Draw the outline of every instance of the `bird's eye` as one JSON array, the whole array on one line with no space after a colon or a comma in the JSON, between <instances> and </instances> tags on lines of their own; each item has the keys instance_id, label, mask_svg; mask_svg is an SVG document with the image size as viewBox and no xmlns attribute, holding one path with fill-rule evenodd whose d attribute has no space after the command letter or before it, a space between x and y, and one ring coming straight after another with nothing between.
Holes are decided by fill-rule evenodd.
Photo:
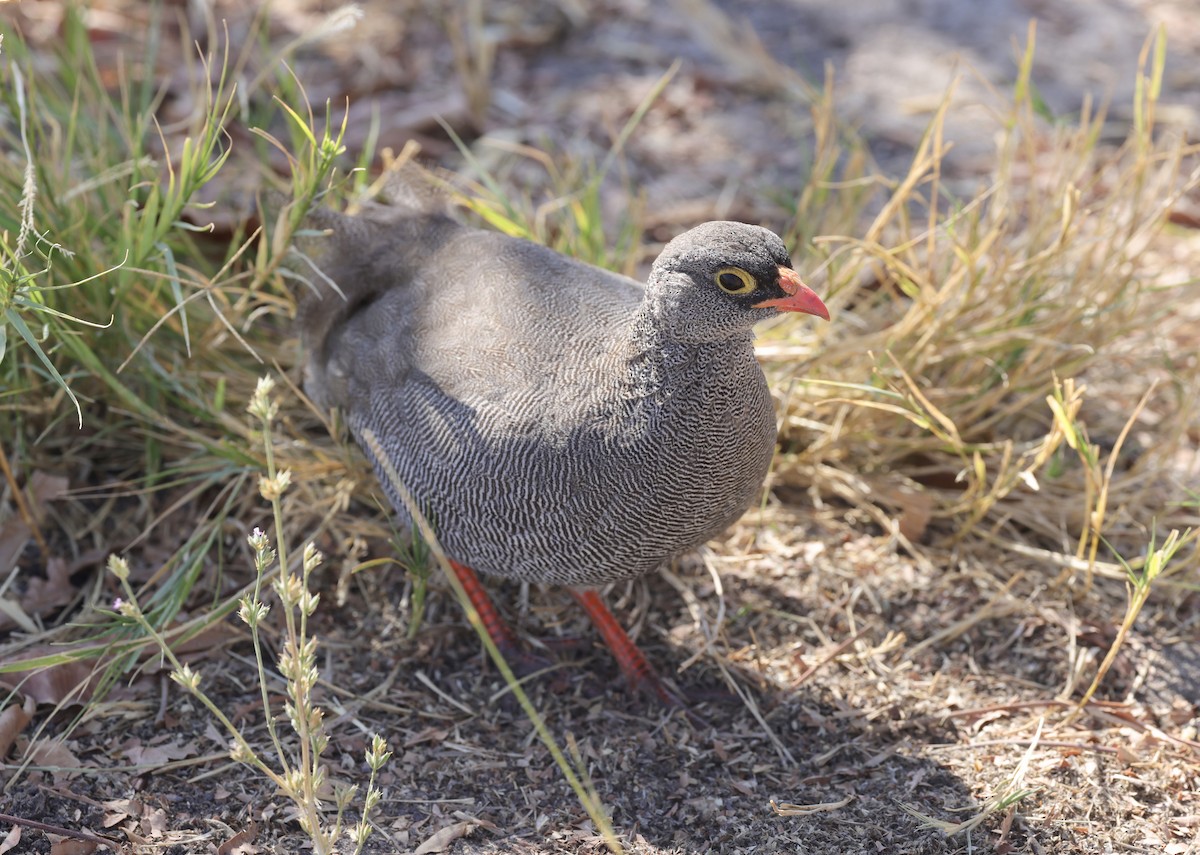
<instances>
[{"instance_id":1,"label":"bird's eye","mask_svg":"<svg viewBox=\"0 0 1200 855\"><path fill-rule=\"evenodd\" d=\"M718 271L715 276L716 283L721 290L729 294L739 295L748 294L754 291L757 287L754 277L746 271L739 268L727 267Z\"/></svg>"}]
</instances>

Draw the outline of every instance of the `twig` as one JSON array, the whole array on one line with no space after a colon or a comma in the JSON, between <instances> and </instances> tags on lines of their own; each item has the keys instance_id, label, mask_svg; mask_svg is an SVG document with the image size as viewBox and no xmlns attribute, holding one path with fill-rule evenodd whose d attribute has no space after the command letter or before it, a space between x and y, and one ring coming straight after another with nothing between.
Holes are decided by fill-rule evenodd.
<instances>
[{"instance_id":1,"label":"twig","mask_svg":"<svg viewBox=\"0 0 1200 855\"><path fill-rule=\"evenodd\" d=\"M826 656L805 670L795 681L794 685L798 686L802 684L828 663L840 656L843 652L866 634L869 629L864 629L843 641L832 651Z\"/></svg>"},{"instance_id":2,"label":"twig","mask_svg":"<svg viewBox=\"0 0 1200 855\"><path fill-rule=\"evenodd\" d=\"M121 845L115 839L97 836L91 834L16 816L0 813L0 821L67 837L83 840L117 849Z\"/></svg>"},{"instance_id":3,"label":"twig","mask_svg":"<svg viewBox=\"0 0 1200 855\"><path fill-rule=\"evenodd\" d=\"M18 485L2 444L0 446L0 467L12 490L13 499L22 518L27 524L41 551L43 561L49 560L50 552L35 518L27 502L23 491Z\"/></svg>"}]
</instances>

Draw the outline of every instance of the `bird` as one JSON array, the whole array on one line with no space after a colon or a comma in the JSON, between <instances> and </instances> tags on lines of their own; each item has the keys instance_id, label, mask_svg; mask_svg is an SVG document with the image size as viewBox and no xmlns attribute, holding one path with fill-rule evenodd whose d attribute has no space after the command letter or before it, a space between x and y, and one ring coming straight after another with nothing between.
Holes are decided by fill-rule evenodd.
<instances>
[{"instance_id":1,"label":"bird","mask_svg":"<svg viewBox=\"0 0 1200 855\"><path fill-rule=\"evenodd\" d=\"M781 238L762 226L729 221L706 222L677 235L662 248L644 283L569 257L529 240L462 223L422 167L409 166L393 177L386 197L347 215L322 206L310 211L300 254L317 272L296 300L306 393L320 408L337 409L372 463L401 525L413 523L396 478L432 525L453 569L504 657L522 657L519 642L488 597L476 573L566 587L589 615L630 684L676 706L680 703L603 603L599 587L650 572L718 535L744 513L761 490L776 444L776 419L770 391L753 349L754 325L788 311L830 319L825 303L801 279Z\"/></svg>"}]
</instances>

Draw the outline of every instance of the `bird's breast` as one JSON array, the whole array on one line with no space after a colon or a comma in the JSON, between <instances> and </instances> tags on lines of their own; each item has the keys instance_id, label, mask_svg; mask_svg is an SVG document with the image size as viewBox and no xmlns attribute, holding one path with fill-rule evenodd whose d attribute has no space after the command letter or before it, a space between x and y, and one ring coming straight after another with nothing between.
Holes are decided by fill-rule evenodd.
<instances>
[{"instance_id":1,"label":"bird's breast","mask_svg":"<svg viewBox=\"0 0 1200 855\"><path fill-rule=\"evenodd\" d=\"M556 395L508 393L491 398L454 400L430 384L409 384L405 399L375 398L369 423L385 438L390 463L433 521L448 554L480 571L542 582L595 585L643 573L716 535L740 516L755 498L771 460L775 437L775 420L767 384L756 364L746 371L726 364L723 371L706 370L658 389L636 388L625 382L616 393L585 376L585 385L555 383Z\"/></svg>"}]
</instances>

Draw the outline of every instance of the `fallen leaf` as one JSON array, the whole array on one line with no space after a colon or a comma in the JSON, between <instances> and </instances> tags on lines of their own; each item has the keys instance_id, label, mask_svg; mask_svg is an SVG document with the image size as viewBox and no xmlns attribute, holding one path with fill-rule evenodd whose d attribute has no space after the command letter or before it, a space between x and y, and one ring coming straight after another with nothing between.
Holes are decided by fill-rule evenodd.
<instances>
[{"instance_id":1,"label":"fallen leaf","mask_svg":"<svg viewBox=\"0 0 1200 855\"><path fill-rule=\"evenodd\" d=\"M36 703L32 697L26 696L22 706L12 704L0 711L0 762L6 756L16 738L24 729L32 718L36 708ZM5 850L0 849L0 854Z\"/></svg>"},{"instance_id":2,"label":"fallen leaf","mask_svg":"<svg viewBox=\"0 0 1200 855\"><path fill-rule=\"evenodd\" d=\"M237 642L249 638L240 629L228 622L219 622L200 631L182 642L176 641L172 643L172 650L181 658L188 654L207 653L224 649ZM170 629L174 629L181 621L171 623ZM193 657L190 661L196 661Z\"/></svg>"},{"instance_id":3,"label":"fallen leaf","mask_svg":"<svg viewBox=\"0 0 1200 855\"><path fill-rule=\"evenodd\" d=\"M120 824L130 817L127 813L120 812L114 813L106 813L102 821L102 827L106 829L110 829Z\"/></svg>"},{"instance_id":4,"label":"fallen leaf","mask_svg":"<svg viewBox=\"0 0 1200 855\"><path fill-rule=\"evenodd\" d=\"M82 767L82 763L62 739L41 739L32 743L26 755L34 765L48 768L56 782L64 778L71 777Z\"/></svg>"},{"instance_id":5,"label":"fallen leaf","mask_svg":"<svg viewBox=\"0 0 1200 855\"><path fill-rule=\"evenodd\" d=\"M26 492L29 512L35 524L39 523L45 514L45 504L62 497L67 490L68 482L65 477L47 475L41 472L34 472L29 481ZM32 534L29 523L18 514L8 518L0 528L0 571L5 573L16 564L18 558Z\"/></svg>"},{"instance_id":6,"label":"fallen leaf","mask_svg":"<svg viewBox=\"0 0 1200 855\"><path fill-rule=\"evenodd\" d=\"M446 739L450 732L448 728L430 727L418 733L405 742L403 747L410 748L427 742L440 743Z\"/></svg>"},{"instance_id":7,"label":"fallen leaf","mask_svg":"<svg viewBox=\"0 0 1200 855\"><path fill-rule=\"evenodd\" d=\"M75 571L60 557L47 557L45 567L46 578L31 576L26 579L27 586L19 601L0 600L0 631L18 626L27 631L37 631L31 616L45 616L72 601L78 591L69 583L69 576ZM39 525L46 515L46 505L64 496L69 488L68 479L62 476L49 475L39 471L30 476L25 492L28 510L33 526ZM12 515L0 527L0 574L16 566L17 561L33 534L30 521L19 515Z\"/></svg>"},{"instance_id":8,"label":"fallen leaf","mask_svg":"<svg viewBox=\"0 0 1200 855\"><path fill-rule=\"evenodd\" d=\"M102 826L107 829L116 826L128 818L140 815L142 808L141 803L132 799L119 799L102 802L102 807L106 810Z\"/></svg>"},{"instance_id":9,"label":"fallen leaf","mask_svg":"<svg viewBox=\"0 0 1200 855\"><path fill-rule=\"evenodd\" d=\"M898 491L896 497L901 509L898 524L901 533L911 542L918 542L924 535L932 516L934 501L933 497L927 493L916 493L905 491Z\"/></svg>"},{"instance_id":10,"label":"fallen leaf","mask_svg":"<svg viewBox=\"0 0 1200 855\"><path fill-rule=\"evenodd\" d=\"M1128 765L1134 765L1140 762L1142 758L1136 753L1123 745L1117 745L1117 758L1122 762ZM1127 770L1125 774L1130 774L1131 770Z\"/></svg>"},{"instance_id":11,"label":"fallen leaf","mask_svg":"<svg viewBox=\"0 0 1200 855\"><path fill-rule=\"evenodd\" d=\"M0 631L18 625L32 633L38 628L29 615L34 614L45 617L71 602L79 594L78 587L71 583L71 577L82 570L98 564L103 561L107 553L93 549L80 554L68 563L60 557L52 557L47 560L44 579L39 576L27 577L25 591L18 602L0 597ZM0 526L0 540L4 537L3 532L4 526ZM0 553L6 548L0 542ZM0 566L4 565L0 554Z\"/></svg>"},{"instance_id":12,"label":"fallen leaf","mask_svg":"<svg viewBox=\"0 0 1200 855\"><path fill-rule=\"evenodd\" d=\"M89 855L97 849L98 844L93 842L74 838L60 838L56 840L52 840L50 851L51 855Z\"/></svg>"},{"instance_id":13,"label":"fallen leaf","mask_svg":"<svg viewBox=\"0 0 1200 855\"><path fill-rule=\"evenodd\" d=\"M229 736L218 729L211 719L206 724L204 732L204 737L212 742L220 749L224 749L228 748L229 740Z\"/></svg>"},{"instance_id":14,"label":"fallen leaf","mask_svg":"<svg viewBox=\"0 0 1200 855\"><path fill-rule=\"evenodd\" d=\"M26 614L46 617L69 603L76 597L78 590L71 582L72 569L62 557L52 556L45 563L45 578L34 576L28 577L26 590L20 599L20 605Z\"/></svg>"},{"instance_id":15,"label":"fallen leaf","mask_svg":"<svg viewBox=\"0 0 1200 855\"><path fill-rule=\"evenodd\" d=\"M251 820L248 827L238 832L218 847L216 855L252 855L260 850L252 845L257 833L257 824Z\"/></svg>"},{"instance_id":16,"label":"fallen leaf","mask_svg":"<svg viewBox=\"0 0 1200 855\"><path fill-rule=\"evenodd\" d=\"M124 755L133 765L154 766L161 766L173 760L181 759L198 753L193 746L173 743L168 744L146 745L134 738L122 746Z\"/></svg>"},{"instance_id":17,"label":"fallen leaf","mask_svg":"<svg viewBox=\"0 0 1200 855\"><path fill-rule=\"evenodd\" d=\"M140 825L142 833L153 839L161 839L167 829L168 823L166 812L160 808L148 808L144 810Z\"/></svg>"},{"instance_id":18,"label":"fallen leaf","mask_svg":"<svg viewBox=\"0 0 1200 855\"><path fill-rule=\"evenodd\" d=\"M935 502L932 495L927 492L920 492L905 484L898 484L880 478L870 481L871 490L877 499L898 509L897 524L900 533L911 542L917 542L923 537L930 521Z\"/></svg>"},{"instance_id":19,"label":"fallen leaf","mask_svg":"<svg viewBox=\"0 0 1200 855\"><path fill-rule=\"evenodd\" d=\"M0 855L11 851L20 843L21 837L21 826L14 824L7 836L0 843Z\"/></svg>"},{"instance_id":20,"label":"fallen leaf","mask_svg":"<svg viewBox=\"0 0 1200 855\"><path fill-rule=\"evenodd\" d=\"M414 855L431 855L446 852L454 841L469 834L479 823L473 820L466 820L444 827L427 839L415 850Z\"/></svg>"},{"instance_id":21,"label":"fallen leaf","mask_svg":"<svg viewBox=\"0 0 1200 855\"><path fill-rule=\"evenodd\" d=\"M17 690L27 697L32 697L38 704L84 703L90 698L94 689L92 663L82 660L63 661L58 664L39 668L21 669L22 659L5 665L16 666L0 674L0 686ZM61 646L52 647L46 646L29 650L25 659L31 661L43 657L64 655L65 649Z\"/></svg>"},{"instance_id":22,"label":"fallen leaf","mask_svg":"<svg viewBox=\"0 0 1200 855\"><path fill-rule=\"evenodd\" d=\"M32 534L30 529L21 517L14 515L0 524L0 573L7 575L10 569L15 567L19 557ZM4 598L0 598L0 631L18 627L27 632L37 632L37 625L17 602Z\"/></svg>"},{"instance_id":23,"label":"fallen leaf","mask_svg":"<svg viewBox=\"0 0 1200 855\"><path fill-rule=\"evenodd\" d=\"M44 507L47 503L60 499L67 493L69 486L69 480L66 476L50 475L41 471L35 471L29 479L28 490L30 497L30 509L36 522L40 522L44 515Z\"/></svg>"},{"instance_id":24,"label":"fallen leaf","mask_svg":"<svg viewBox=\"0 0 1200 855\"><path fill-rule=\"evenodd\" d=\"M756 782L752 780L743 781L733 780L731 783L732 787L742 794L749 796L753 795L756 788Z\"/></svg>"},{"instance_id":25,"label":"fallen leaf","mask_svg":"<svg viewBox=\"0 0 1200 855\"><path fill-rule=\"evenodd\" d=\"M14 515L5 520L0 526L0 572L6 573L15 566L18 558L24 549L32 533L29 527L20 516Z\"/></svg>"}]
</instances>

